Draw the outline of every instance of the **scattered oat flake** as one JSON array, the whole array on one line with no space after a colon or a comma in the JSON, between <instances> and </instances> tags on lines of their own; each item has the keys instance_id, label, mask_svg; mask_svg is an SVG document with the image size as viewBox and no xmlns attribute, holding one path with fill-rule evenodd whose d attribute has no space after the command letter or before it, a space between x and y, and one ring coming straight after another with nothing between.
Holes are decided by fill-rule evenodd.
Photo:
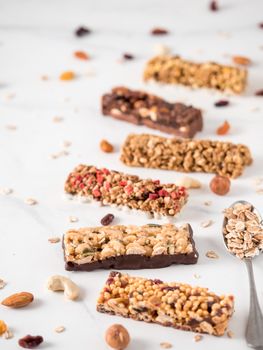
<instances>
[{"instance_id":1,"label":"scattered oat flake","mask_svg":"<svg viewBox=\"0 0 263 350\"><path fill-rule=\"evenodd\" d=\"M83 51L75 51L74 54L75 58L77 58L83 60L89 60L90 58L90 56L86 53Z\"/></svg>"},{"instance_id":2,"label":"scattered oat flake","mask_svg":"<svg viewBox=\"0 0 263 350\"><path fill-rule=\"evenodd\" d=\"M47 240L51 243L56 243L60 242L60 237L52 237Z\"/></svg>"},{"instance_id":3,"label":"scattered oat flake","mask_svg":"<svg viewBox=\"0 0 263 350\"><path fill-rule=\"evenodd\" d=\"M0 279L0 289L2 289L6 286L6 282L2 279Z\"/></svg>"},{"instance_id":4,"label":"scattered oat flake","mask_svg":"<svg viewBox=\"0 0 263 350\"><path fill-rule=\"evenodd\" d=\"M217 253L211 250L206 252L206 257L213 259L218 259L219 257Z\"/></svg>"},{"instance_id":5,"label":"scattered oat flake","mask_svg":"<svg viewBox=\"0 0 263 350\"><path fill-rule=\"evenodd\" d=\"M9 188L0 188L0 195L8 195L12 193L13 193L13 189Z\"/></svg>"},{"instance_id":6,"label":"scattered oat flake","mask_svg":"<svg viewBox=\"0 0 263 350\"><path fill-rule=\"evenodd\" d=\"M37 200L33 198L26 198L24 202L26 203L24 204L32 205L30 206L38 204Z\"/></svg>"},{"instance_id":7,"label":"scattered oat flake","mask_svg":"<svg viewBox=\"0 0 263 350\"><path fill-rule=\"evenodd\" d=\"M204 204L206 206L211 206L212 205L212 201L205 201Z\"/></svg>"},{"instance_id":8,"label":"scattered oat flake","mask_svg":"<svg viewBox=\"0 0 263 350\"><path fill-rule=\"evenodd\" d=\"M157 55L163 56L168 55L171 53L171 49L169 47L162 44L156 44L154 47L154 53Z\"/></svg>"},{"instance_id":9,"label":"scattered oat flake","mask_svg":"<svg viewBox=\"0 0 263 350\"><path fill-rule=\"evenodd\" d=\"M69 219L70 222L74 223L79 221L79 219L78 218L74 216L70 216Z\"/></svg>"},{"instance_id":10,"label":"scattered oat flake","mask_svg":"<svg viewBox=\"0 0 263 350\"><path fill-rule=\"evenodd\" d=\"M53 117L52 121L55 123L59 123L63 121L64 119L65 118L58 116L54 116L56 117Z\"/></svg>"},{"instance_id":11,"label":"scattered oat flake","mask_svg":"<svg viewBox=\"0 0 263 350\"><path fill-rule=\"evenodd\" d=\"M214 223L213 222L212 220L206 220L208 221L203 221L201 224L202 227L205 228L210 226Z\"/></svg>"},{"instance_id":12,"label":"scattered oat flake","mask_svg":"<svg viewBox=\"0 0 263 350\"><path fill-rule=\"evenodd\" d=\"M56 333L61 333L65 331L65 327L63 326L59 326L54 329Z\"/></svg>"},{"instance_id":13,"label":"scattered oat flake","mask_svg":"<svg viewBox=\"0 0 263 350\"><path fill-rule=\"evenodd\" d=\"M230 330L228 332L227 330L227 335L229 338L233 338L234 337L234 333Z\"/></svg>"},{"instance_id":14,"label":"scattered oat flake","mask_svg":"<svg viewBox=\"0 0 263 350\"><path fill-rule=\"evenodd\" d=\"M201 341L203 338L203 336L198 334L199 335L195 335L194 337L194 341L197 342Z\"/></svg>"},{"instance_id":15,"label":"scattered oat flake","mask_svg":"<svg viewBox=\"0 0 263 350\"><path fill-rule=\"evenodd\" d=\"M63 151L60 151L56 153L50 155L50 156L52 159L56 159L63 156L68 156L69 154L69 152L65 150L61 150Z\"/></svg>"},{"instance_id":16,"label":"scattered oat flake","mask_svg":"<svg viewBox=\"0 0 263 350\"><path fill-rule=\"evenodd\" d=\"M64 141L63 142L63 147L67 148L71 146L72 143L70 141L66 140Z\"/></svg>"},{"instance_id":17,"label":"scattered oat flake","mask_svg":"<svg viewBox=\"0 0 263 350\"><path fill-rule=\"evenodd\" d=\"M227 134L230 128L230 124L226 121L219 127L218 126L216 133L217 131L217 135L223 135Z\"/></svg>"},{"instance_id":18,"label":"scattered oat flake","mask_svg":"<svg viewBox=\"0 0 263 350\"><path fill-rule=\"evenodd\" d=\"M255 178L253 182L254 182L255 186L258 186L262 184L263 180L263 178L262 177L259 177Z\"/></svg>"},{"instance_id":19,"label":"scattered oat flake","mask_svg":"<svg viewBox=\"0 0 263 350\"><path fill-rule=\"evenodd\" d=\"M11 330L9 329L7 329L5 333L3 335L6 340L13 338L14 335L13 334Z\"/></svg>"},{"instance_id":20,"label":"scattered oat flake","mask_svg":"<svg viewBox=\"0 0 263 350\"><path fill-rule=\"evenodd\" d=\"M256 191L256 193L262 195L263 193L263 188L258 188Z\"/></svg>"},{"instance_id":21,"label":"scattered oat flake","mask_svg":"<svg viewBox=\"0 0 263 350\"><path fill-rule=\"evenodd\" d=\"M66 71L62 73L61 72L60 79L60 80L64 81L73 80L75 77L75 73L72 71Z\"/></svg>"},{"instance_id":22,"label":"scattered oat flake","mask_svg":"<svg viewBox=\"0 0 263 350\"><path fill-rule=\"evenodd\" d=\"M172 348L172 344L168 342L161 342L160 345L161 348L166 349Z\"/></svg>"},{"instance_id":23,"label":"scattered oat flake","mask_svg":"<svg viewBox=\"0 0 263 350\"><path fill-rule=\"evenodd\" d=\"M234 63L241 65L246 66L251 64L251 60L248 58L244 56L233 56L232 59Z\"/></svg>"},{"instance_id":24,"label":"scattered oat flake","mask_svg":"<svg viewBox=\"0 0 263 350\"><path fill-rule=\"evenodd\" d=\"M12 131L13 131L17 130L17 126L12 124L8 124L10 125L6 125L6 129Z\"/></svg>"},{"instance_id":25,"label":"scattered oat flake","mask_svg":"<svg viewBox=\"0 0 263 350\"><path fill-rule=\"evenodd\" d=\"M200 277L202 276L196 273L194 274L194 278L198 279L202 278Z\"/></svg>"}]
</instances>

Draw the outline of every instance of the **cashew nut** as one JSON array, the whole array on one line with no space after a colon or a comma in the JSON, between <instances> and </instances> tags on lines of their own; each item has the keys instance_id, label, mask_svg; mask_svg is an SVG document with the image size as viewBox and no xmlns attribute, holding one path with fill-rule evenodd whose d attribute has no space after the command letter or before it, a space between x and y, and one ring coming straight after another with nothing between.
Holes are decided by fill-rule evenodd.
<instances>
[{"instance_id":1,"label":"cashew nut","mask_svg":"<svg viewBox=\"0 0 263 350\"><path fill-rule=\"evenodd\" d=\"M176 181L175 182L177 186L183 186L189 189L194 189L201 188L202 184L197 180L186 176L181 178Z\"/></svg>"},{"instance_id":2,"label":"cashew nut","mask_svg":"<svg viewBox=\"0 0 263 350\"><path fill-rule=\"evenodd\" d=\"M47 288L52 291L64 291L64 293L65 297L71 300L73 300L77 299L80 293L80 289L79 288L73 281L66 277L59 275L54 275L49 278L47 282Z\"/></svg>"}]
</instances>

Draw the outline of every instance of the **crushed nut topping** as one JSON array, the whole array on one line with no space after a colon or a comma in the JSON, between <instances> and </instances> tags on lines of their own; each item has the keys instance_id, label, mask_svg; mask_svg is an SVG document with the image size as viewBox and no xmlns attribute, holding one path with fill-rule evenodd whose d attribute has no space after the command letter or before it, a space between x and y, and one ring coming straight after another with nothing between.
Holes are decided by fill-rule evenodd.
<instances>
[{"instance_id":1,"label":"crushed nut topping","mask_svg":"<svg viewBox=\"0 0 263 350\"><path fill-rule=\"evenodd\" d=\"M217 253L211 250L206 252L206 257L213 259L218 259L219 257Z\"/></svg>"},{"instance_id":2,"label":"crushed nut topping","mask_svg":"<svg viewBox=\"0 0 263 350\"><path fill-rule=\"evenodd\" d=\"M129 166L164 169L185 172L195 172L216 173L220 175L235 178L241 175L246 165L252 164L252 158L249 150L247 146L240 144L234 144L229 142L225 142L206 140L168 138L147 134L130 134L126 139L122 147L121 159L123 163Z\"/></svg>"},{"instance_id":3,"label":"crushed nut topping","mask_svg":"<svg viewBox=\"0 0 263 350\"><path fill-rule=\"evenodd\" d=\"M227 327L230 318L233 312L233 306L234 300L233 296L219 296L211 292L207 288L193 287L189 285L175 282L165 283L158 279L150 279L134 277L114 271L109 274L109 276L101 292L97 302L97 310L104 313L113 314L147 322L151 322L184 330L189 330L200 333L206 333L216 335L223 335Z\"/></svg>"},{"instance_id":4,"label":"crushed nut topping","mask_svg":"<svg viewBox=\"0 0 263 350\"><path fill-rule=\"evenodd\" d=\"M187 224L177 227L171 224L159 225L150 224L142 226L117 226L95 227L82 228L77 230L69 230L64 236L65 257L67 261L73 261L79 263L84 263L102 260L114 256L135 254L148 256L150 257L158 255L179 254L191 254L194 250L189 225Z\"/></svg>"},{"instance_id":5,"label":"crushed nut topping","mask_svg":"<svg viewBox=\"0 0 263 350\"><path fill-rule=\"evenodd\" d=\"M261 219L250 204L237 203L232 207L228 208L224 210L225 220L226 218L226 224L223 231L227 246L229 251L234 254L241 259L247 258L251 258L259 254L259 252L263 251L263 230L262 223Z\"/></svg>"},{"instance_id":6,"label":"crushed nut topping","mask_svg":"<svg viewBox=\"0 0 263 350\"><path fill-rule=\"evenodd\" d=\"M178 56L167 56L162 55L152 58L147 64L144 73L144 79L148 80L152 79L161 83L176 84L181 84L196 88L202 87L211 88L223 91L227 91L236 93L240 93L244 91L246 84L247 76L247 72L245 69L241 69L237 67L227 66L212 62L200 63L196 63L182 59Z\"/></svg>"}]
</instances>

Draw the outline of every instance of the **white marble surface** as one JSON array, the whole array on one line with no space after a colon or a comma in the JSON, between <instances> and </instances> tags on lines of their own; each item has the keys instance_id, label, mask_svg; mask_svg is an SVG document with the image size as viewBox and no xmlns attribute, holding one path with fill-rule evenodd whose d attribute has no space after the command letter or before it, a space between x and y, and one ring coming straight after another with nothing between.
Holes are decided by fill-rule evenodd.
<instances>
[{"instance_id":1,"label":"white marble surface","mask_svg":"<svg viewBox=\"0 0 263 350\"><path fill-rule=\"evenodd\" d=\"M255 178L262 175L262 122L263 98L253 96L255 90L263 89L263 30L258 28L258 23L263 21L263 0L246 1L236 0L220 1L221 10L215 14L209 11L207 1L116 0L112 1L60 0L1 0L0 8L0 188L11 187L14 194L0 196L0 277L7 281L7 286L0 291L0 299L19 291L31 291L37 300L31 306L20 310L11 310L0 306L0 316L13 330L15 337L10 340L0 339L0 348L6 350L18 348L17 340L28 333L41 335L46 339L41 349L106 349L104 334L106 328L115 322L124 324L132 335L131 350L157 350L161 341L171 342L175 349L247 349L244 334L248 310L249 292L245 266L226 252L221 239L222 210L236 200L245 199L252 202L261 210L262 196L256 193ZM142 224L150 221L139 215L132 215L113 209L96 207L63 199L63 185L68 172L81 161L171 182L182 175L178 173L143 169L129 169L119 162L119 147L128 133L148 130L101 116L99 101L101 95L113 86L122 84L136 88L143 88L171 100L179 100L201 107L204 111L204 130L198 137L216 138L215 129L226 119L231 123L231 132L222 139L247 144L252 150L254 162L239 179L233 181L230 194L224 197L217 197L209 191L208 184L212 175L203 174L193 175L205 185L201 190L191 191L189 203L177 222L190 222L193 226L200 258L196 266L175 266L160 270L129 271L135 275L180 281L205 286L218 293L233 293L236 298L236 311L229 327L236 334L233 339L205 336L200 343L193 343L193 334L96 313L95 301L108 274L107 270L88 273L65 273L60 244L49 244L48 237L61 236L68 228L98 224L102 216L110 211L117 217L116 222ZM214 101L226 97L218 93L204 90L192 91L183 87L168 87L143 84L141 77L144 63L153 53L154 46L160 43L167 45L175 52L187 58L203 61L212 59L224 63L230 63L232 54L249 56L254 62L249 69L249 87L242 97L233 96L229 107L217 109L213 106ZM46 279L53 274L63 274L71 277L82 289L81 301L75 302L64 301L63 295L50 293L45 287ZM263 283L262 278L263 258L255 259L255 274L260 302L263 307ZM172 33L162 38L150 37L148 33L153 26L166 26ZM110 154L101 153L98 144L105 137L116 146L117 152ZM92 35L82 38L75 38L72 31L82 23L93 30ZM69 69L75 71L79 78L70 82L61 82L58 78L61 72ZM71 141L70 155L50 160L51 154L61 151L65 140ZM73 58L74 50L85 50L93 57L88 63ZM135 61L119 63L122 52L132 52L136 57ZM214 250L221 256L217 261L204 257L208 249ZM37 198L38 206L28 206L23 201L29 197ZM200 222L211 219L215 222L211 227L202 228ZM67 331L56 335L54 327L64 325ZM69 223L69 215L79 217L79 223ZM51 121L56 115L64 118L60 124ZM211 200L212 204L209 208L202 204L206 200ZM50 78L44 82L39 78L45 74ZM15 125L17 130L8 130L9 125ZM201 279L194 278L194 274L199 274Z\"/></svg>"}]
</instances>

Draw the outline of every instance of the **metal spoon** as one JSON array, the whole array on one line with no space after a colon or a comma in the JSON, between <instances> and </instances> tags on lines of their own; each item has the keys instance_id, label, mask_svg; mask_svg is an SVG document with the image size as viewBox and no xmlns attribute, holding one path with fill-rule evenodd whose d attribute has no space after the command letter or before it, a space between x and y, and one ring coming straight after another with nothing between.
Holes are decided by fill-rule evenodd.
<instances>
[{"instance_id":1,"label":"metal spoon","mask_svg":"<svg viewBox=\"0 0 263 350\"><path fill-rule=\"evenodd\" d=\"M259 350L263 349L263 318L262 314L258 300L255 283L253 271L252 258L244 258L243 260L245 263L248 271L250 288L250 305L249 314L246 331L246 340L249 347L255 348ZM230 207L234 207L237 203L243 204L247 204L251 205L253 211L261 220L261 216L259 213L250 203L246 201L241 200L233 203ZM229 251L227 245L226 239L224 233L223 234L224 242L227 249L232 255L236 255ZM225 216L223 223L223 228L224 230L228 220Z\"/></svg>"}]
</instances>

